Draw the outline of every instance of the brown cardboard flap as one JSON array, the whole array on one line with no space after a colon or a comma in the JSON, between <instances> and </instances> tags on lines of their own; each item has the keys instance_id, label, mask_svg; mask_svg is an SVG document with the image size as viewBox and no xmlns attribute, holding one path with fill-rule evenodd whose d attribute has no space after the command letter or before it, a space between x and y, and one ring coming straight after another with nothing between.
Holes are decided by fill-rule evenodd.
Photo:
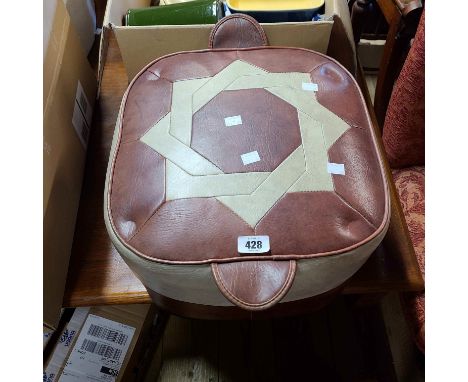
<instances>
[{"instance_id":1,"label":"brown cardboard flap","mask_svg":"<svg viewBox=\"0 0 468 382\"><path fill-rule=\"evenodd\" d=\"M150 62L165 55L182 51L209 49L208 41L213 25L181 25L176 26L127 27L111 26L117 40L128 75L129 81L146 65ZM299 47L313 50L323 53L327 51L329 37L333 25L333 21L323 21L319 22L261 24L265 31L270 46L284 46Z\"/></svg>"}]
</instances>

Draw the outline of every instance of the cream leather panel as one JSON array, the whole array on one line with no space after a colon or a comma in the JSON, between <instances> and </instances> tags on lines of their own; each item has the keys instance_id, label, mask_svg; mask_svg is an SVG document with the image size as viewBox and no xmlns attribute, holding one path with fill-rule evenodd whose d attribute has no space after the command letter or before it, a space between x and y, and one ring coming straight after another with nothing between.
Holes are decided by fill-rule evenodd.
<instances>
[{"instance_id":1,"label":"cream leather panel","mask_svg":"<svg viewBox=\"0 0 468 382\"><path fill-rule=\"evenodd\" d=\"M170 112L165 116L140 139L145 143L163 156L169 159L190 174L195 175L222 174L222 171L212 163L187 146L181 143L180 141L169 134L170 118Z\"/></svg>"},{"instance_id":2,"label":"cream leather panel","mask_svg":"<svg viewBox=\"0 0 468 382\"><path fill-rule=\"evenodd\" d=\"M264 180L271 174L267 172L259 172L196 176L191 176L169 160L166 160L166 200L200 197L210 197L228 195L248 195L255 191Z\"/></svg>"},{"instance_id":3,"label":"cream leather panel","mask_svg":"<svg viewBox=\"0 0 468 382\"><path fill-rule=\"evenodd\" d=\"M249 75L240 77L224 90L239 90L257 88L262 88L284 86L292 87L296 89L302 89L302 82L310 82L310 75L307 73L290 72L292 73L270 73L255 75Z\"/></svg>"},{"instance_id":4,"label":"cream leather panel","mask_svg":"<svg viewBox=\"0 0 468 382\"><path fill-rule=\"evenodd\" d=\"M192 130L192 99L193 93L208 81L210 77L205 78L195 79L187 81L178 81L173 83L172 100L172 108L179 111L176 113L171 113L170 126L170 134L186 145L190 147Z\"/></svg>"},{"instance_id":5,"label":"cream leather panel","mask_svg":"<svg viewBox=\"0 0 468 382\"><path fill-rule=\"evenodd\" d=\"M304 152L306 159L306 171L292 187L287 191L291 192L312 191L333 191L334 187L331 174L327 173L327 165L328 161L327 148L323 132L323 127L321 123L316 121L300 111L299 110L298 114L303 142Z\"/></svg>"},{"instance_id":6,"label":"cream leather panel","mask_svg":"<svg viewBox=\"0 0 468 382\"><path fill-rule=\"evenodd\" d=\"M347 123L319 103L316 99L314 92L306 92L288 87L270 87L265 89L294 106L300 111L306 114L310 117L322 123L324 127L324 133L328 149L350 126Z\"/></svg>"},{"instance_id":7,"label":"cream leather panel","mask_svg":"<svg viewBox=\"0 0 468 382\"><path fill-rule=\"evenodd\" d=\"M193 114L197 111L222 91L227 88L230 84L243 75L262 74L268 73L266 71L240 60L236 60L214 76L198 90L193 94Z\"/></svg>"},{"instance_id":8,"label":"cream leather panel","mask_svg":"<svg viewBox=\"0 0 468 382\"><path fill-rule=\"evenodd\" d=\"M305 160L302 146L300 146L274 170L262 184L250 195L228 196L218 197L217 199L241 217L253 228L265 214L301 175L305 170Z\"/></svg>"}]
</instances>

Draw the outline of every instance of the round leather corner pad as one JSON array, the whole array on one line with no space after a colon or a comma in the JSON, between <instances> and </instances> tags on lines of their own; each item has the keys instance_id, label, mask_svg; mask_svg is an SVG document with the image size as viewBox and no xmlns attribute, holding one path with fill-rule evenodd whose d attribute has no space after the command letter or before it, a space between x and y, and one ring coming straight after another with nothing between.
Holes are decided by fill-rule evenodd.
<instances>
[{"instance_id":1,"label":"round leather corner pad","mask_svg":"<svg viewBox=\"0 0 468 382\"><path fill-rule=\"evenodd\" d=\"M296 271L296 260L284 261L266 261L248 261L228 263L213 263L211 267L215 281L218 287L225 297L235 305L241 308L252 311L268 309L280 301L286 294L289 290L293 282Z\"/></svg>"},{"instance_id":2,"label":"round leather corner pad","mask_svg":"<svg viewBox=\"0 0 468 382\"><path fill-rule=\"evenodd\" d=\"M264 46L268 46L268 41L265 32L258 22L253 18L247 15L241 14L235 14L223 18L215 25L210 35L209 42L209 49L234 48L244 48Z\"/></svg>"}]
</instances>

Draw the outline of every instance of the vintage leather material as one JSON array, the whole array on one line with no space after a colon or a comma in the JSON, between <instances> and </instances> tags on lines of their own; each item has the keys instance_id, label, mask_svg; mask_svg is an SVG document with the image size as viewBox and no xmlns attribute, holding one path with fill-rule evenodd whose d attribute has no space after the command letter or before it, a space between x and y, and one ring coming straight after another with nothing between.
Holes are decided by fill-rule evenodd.
<instances>
[{"instance_id":1,"label":"vintage leather material","mask_svg":"<svg viewBox=\"0 0 468 382\"><path fill-rule=\"evenodd\" d=\"M291 286L294 279L296 268L296 263L293 259L289 261L249 261L232 263L212 264L213 275L218 286L225 296L235 304L241 307L252 310L260 310L265 309L275 304L285 295Z\"/></svg>"},{"instance_id":2,"label":"vintage leather material","mask_svg":"<svg viewBox=\"0 0 468 382\"><path fill-rule=\"evenodd\" d=\"M263 46L268 46L268 41L265 32L256 21L250 16L243 14L235 14L224 18L218 22L211 32L209 42L209 47L213 49L230 48L243 48Z\"/></svg>"},{"instance_id":3,"label":"vintage leather material","mask_svg":"<svg viewBox=\"0 0 468 382\"><path fill-rule=\"evenodd\" d=\"M151 62L131 83L124 97L116 127L106 182L105 219L112 241L127 263L147 287L168 298L194 304L218 306L237 306L251 311L268 309L277 303L306 299L337 288L363 264L385 235L389 220L389 198L382 163L363 98L353 77L337 62L321 54L302 49L264 46L239 49L235 48L176 53ZM272 250L265 254L238 254L237 237L268 234ZM241 17L241 21L229 19L218 26L211 41L223 41L229 27L249 30L242 38L248 40L261 26ZM343 165L344 173L329 171L333 164ZM253 154L256 160L246 161L244 157Z\"/></svg>"},{"instance_id":4,"label":"vintage leather material","mask_svg":"<svg viewBox=\"0 0 468 382\"><path fill-rule=\"evenodd\" d=\"M296 109L272 94L262 89L248 89L250 90L226 91L221 93L193 115L193 121L191 143L193 149L213 163L225 173L254 172L271 172L291 154L301 143L301 137ZM232 126L223 135L217 134L219 130L219 121L223 119L223 115L236 115L241 108L243 116L242 125ZM249 166L243 166L240 155L254 150L258 151L262 160ZM260 142L251 138L258 134L264 138ZM296 129L284 129L284 126L292 126ZM205 139L207 134L214 137L209 140ZM231 142L228 146L223 144L224 140ZM258 105L257 99L262 99L262 103ZM229 158L238 158L237 162Z\"/></svg>"}]
</instances>

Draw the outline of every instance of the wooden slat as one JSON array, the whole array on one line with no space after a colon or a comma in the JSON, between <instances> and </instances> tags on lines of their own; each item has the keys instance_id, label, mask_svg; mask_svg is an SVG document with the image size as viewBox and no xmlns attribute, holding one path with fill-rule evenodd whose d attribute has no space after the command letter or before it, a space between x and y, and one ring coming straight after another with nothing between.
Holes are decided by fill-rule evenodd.
<instances>
[{"instance_id":1,"label":"wooden slat","mask_svg":"<svg viewBox=\"0 0 468 382\"><path fill-rule=\"evenodd\" d=\"M271 320L260 320L256 321L250 321L250 353L252 358L250 372L250 380L261 382L279 382L279 377L276 371L276 362L274 350L274 332L273 325Z\"/></svg>"},{"instance_id":2,"label":"wooden slat","mask_svg":"<svg viewBox=\"0 0 468 382\"><path fill-rule=\"evenodd\" d=\"M219 382L225 382L250 381L250 351L248 333L249 335L249 322L241 321L219 321L219 368Z\"/></svg>"},{"instance_id":3,"label":"wooden slat","mask_svg":"<svg viewBox=\"0 0 468 382\"><path fill-rule=\"evenodd\" d=\"M199 367L197 360L192 355L192 325L189 319L180 318L176 316L171 316L162 340L162 366L159 375L158 381L177 381L184 382L193 380L193 371Z\"/></svg>"},{"instance_id":4,"label":"wooden slat","mask_svg":"<svg viewBox=\"0 0 468 382\"><path fill-rule=\"evenodd\" d=\"M341 381L358 381L365 380L371 377L368 372L368 368L361 350L361 344L356 332L354 319L343 298L339 298L335 303L330 306L328 313L328 317L330 328L330 334L335 370Z\"/></svg>"},{"instance_id":5,"label":"wooden slat","mask_svg":"<svg viewBox=\"0 0 468 382\"><path fill-rule=\"evenodd\" d=\"M218 323L217 321L197 320L191 320L192 328L192 354L194 358L195 364L193 371L193 377L192 381L218 382L218 356L219 352Z\"/></svg>"},{"instance_id":6,"label":"wooden slat","mask_svg":"<svg viewBox=\"0 0 468 382\"><path fill-rule=\"evenodd\" d=\"M317 380L321 380L325 381L330 379L330 377L335 375L335 362L333 358L333 352L331 338L331 330L329 322L328 312L329 308L328 307L318 311L307 317L309 329L310 349L310 364L317 376Z\"/></svg>"},{"instance_id":7,"label":"wooden slat","mask_svg":"<svg viewBox=\"0 0 468 382\"><path fill-rule=\"evenodd\" d=\"M373 304L356 304L357 298L341 296L327 307L311 315L270 320L216 321L204 321L184 319L172 316L166 329L160 349L161 355L155 354L155 363L162 362L158 376L157 364L145 378L145 382L199 381L218 382L279 382L302 381L335 382L396 382L395 367L378 301ZM406 375L413 375L418 365L410 365Z\"/></svg>"}]
</instances>

